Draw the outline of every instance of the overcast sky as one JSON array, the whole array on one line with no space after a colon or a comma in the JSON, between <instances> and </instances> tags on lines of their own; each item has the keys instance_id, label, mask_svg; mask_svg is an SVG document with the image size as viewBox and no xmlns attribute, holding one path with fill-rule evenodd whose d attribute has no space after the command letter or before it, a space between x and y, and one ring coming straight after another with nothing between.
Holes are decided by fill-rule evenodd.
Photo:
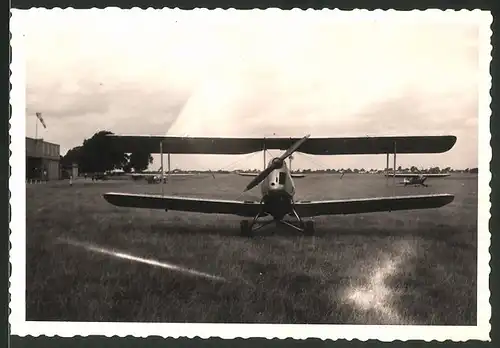
<instances>
[{"instance_id":1,"label":"overcast sky","mask_svg":"<svg viewBox=\"0 0 500 348\"><path fill-rule=\"evenodd\" d=\"M276 11L268 13L243 11L223 14L204 12L152 12L64 10L24 12L21 19L25 34L27 58L26 136L35 136L35 112L42 112L48 128L38 127L38 135L49 141L61 144L61 155L99 130L109 130L118 134L134 134L208 136L301 136L310 132L312 136L421 135L453 134L459 137L455 147L444 155L400 155L397 164L427 167L433 165L461 168L477 166L478 73L478 26L471 24L406 21L341 21L324 14L305 14ZM262 154L250 156L208 156L172 155L172 167L209 169L262 168ZM315 156L297 155L294 167L310 168L343 167L383 168L386 156ZM229 165L239 159L243 161L237 167ZM156 157L153 168L160 166Z\"/></svg>"}]
</instances>

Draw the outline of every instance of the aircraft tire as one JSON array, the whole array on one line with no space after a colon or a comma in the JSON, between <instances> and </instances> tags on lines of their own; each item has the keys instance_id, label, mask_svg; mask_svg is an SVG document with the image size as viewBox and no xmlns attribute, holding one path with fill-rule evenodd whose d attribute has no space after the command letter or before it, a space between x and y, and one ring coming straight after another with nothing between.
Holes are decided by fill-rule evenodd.
<instances>
[{"instance_id":1,"label":"aircraft tire","mask_svg":"<svg viewBox=\"0 0 500 348\"><path fill-rule=\"evenodd\" d=\"M240 223L240 232L242 236L246 237L250 237L252 236L252 232L250 226L250 224L248 220L242 220Z\"/></svg>"},{"instance_id":2,"label":"aircraft tire","mask_svg":"<svg viewBox=\"0 0 500 348\"><path fill-rule=\"evenodd\" d=\"M304 233L309 236L310 236L314 235L315 231L314 221L305 221L304 224Z\"/></svg>"}]
</instances>

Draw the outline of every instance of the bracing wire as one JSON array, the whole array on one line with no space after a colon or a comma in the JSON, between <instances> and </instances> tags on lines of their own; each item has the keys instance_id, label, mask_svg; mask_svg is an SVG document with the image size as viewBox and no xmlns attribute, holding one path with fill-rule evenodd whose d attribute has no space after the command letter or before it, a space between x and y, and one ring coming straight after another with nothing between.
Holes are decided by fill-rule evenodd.
<instances>
[{"instance_id":1,"label":"bracing wire","mask_svg":"<svg viewBox=\"0 0 500 348\"><path fill-rule=\"evenodd\" d=\"M259 153L260 152L253 152L255 153L245 154L243 157L236 160L232 162L227 165L220 168L219 170L227 170L232 167L238 164L239 164L245 160L247 160ZM214 180L217 178L215 178L215 174L212 170L208 169ZM221 189L220 188L218 184L217 181L215 181L215 185L217 189Z\"/></svg>"},{"instance_id":2,"label":"bracing wire","mask_svg":"<svg viewBox=\"0 0 500 348\"><path fill-rule=\"evenodd\" d=\"M319 161L314 160L311 156L306 154L301 154L306 156L302 156L312 163L320 167L325 170L331 169L330 167L325 165Z\"/></svg>"}]
</instances>

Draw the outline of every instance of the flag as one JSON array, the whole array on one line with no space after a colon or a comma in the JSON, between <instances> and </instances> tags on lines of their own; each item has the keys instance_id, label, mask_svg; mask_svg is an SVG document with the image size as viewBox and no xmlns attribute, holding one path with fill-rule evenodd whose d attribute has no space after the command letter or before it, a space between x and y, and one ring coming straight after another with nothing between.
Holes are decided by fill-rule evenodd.
<instances>
[{"instance_id":1,"label":"flag","mask_svg":"<svg viewBox=\"0 0 500 348\"><path fill-rule=\"evenodd\" d=\"M44 128L47 128L45 123L42 117L41 113L37 112L36 115L37 117L40 121Z\"/></svg>"}]
</instances>

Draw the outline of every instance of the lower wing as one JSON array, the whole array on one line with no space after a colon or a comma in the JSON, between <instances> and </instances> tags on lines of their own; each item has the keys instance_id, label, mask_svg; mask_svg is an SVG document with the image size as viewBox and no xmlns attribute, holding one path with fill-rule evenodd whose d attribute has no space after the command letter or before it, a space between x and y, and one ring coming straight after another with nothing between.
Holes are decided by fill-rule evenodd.
<instances>
[{"instance_id":1,"label":"lower wing","mask_svg":"<svg viewBox=\"0 0 500 348\"><path fill-rule=\"evenodd\" d=\"M103 196L108 202L116 206L136 208L157 209L214 214L228 214L249 217L255 217L260 211L260 203L257 201L246 201L226 200L172 196L153 195L139 194L116 193L105 193Z\"/></svg>"},{"instance_id":2,"label":"lower wing","mask_svg":"<svg viewBox=\"0 0 500 348\"><path fill-rule=\"evenodd\" d=\"M351 214L403 210L437 208L453 202L454 196L447 194L438 194L436 195L428 195L384 197L343 200L315 201L299 201L295 203L295 208L300 217L310 217L324 215ZM114 193L107 193L103 196L108 202L116 206L125 207L155 209L218 214L228 214L249 217L253 217L260 213L260 201L243 201L169 196L138 194Z\"/></svg>"},{"instance_id":3,"label":"lower wing","mask_svg":"<svg viewBox=\"0 0 500 348\"><path fill-rule=\"evenodd\" d=\"M298 214L302 217L310 217L324 215L355 214L360 213L380 212L404 210L439 208L450 203L454 200L454 195L446 194L436 194L432 195L398 196L340 200L318 201L299 201L295 203L295 208Z\"/></svg>"}]
</instances>

